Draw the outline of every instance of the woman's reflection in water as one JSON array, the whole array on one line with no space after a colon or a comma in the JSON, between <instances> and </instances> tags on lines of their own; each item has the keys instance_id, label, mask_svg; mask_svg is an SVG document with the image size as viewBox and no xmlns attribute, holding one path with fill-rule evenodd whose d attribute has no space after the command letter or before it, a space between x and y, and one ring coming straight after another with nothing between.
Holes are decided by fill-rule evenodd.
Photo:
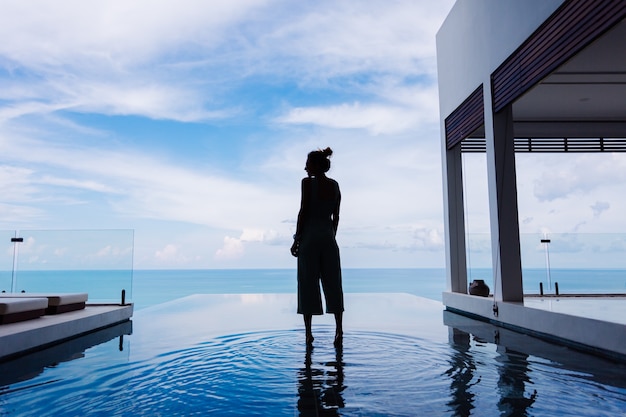
<instances>
[{"instance_id":1,"label":"woman's reflection in water","mask_svg":"<svg viewBox=\"0 0 626 417\"><path fill-rule=\"evenodd\" d=\"M316 416L339 416L339 409L345 407L342 391L346 388L343 383L344 379L343 347L340 345L335 348L335 361L321 362L314 365L312 360L313 350L313 346L307 346L305 357L304 366L298 373L298 391L299 395L298 404L298 409L301 417Z\"/></svg>"}]
</instances>

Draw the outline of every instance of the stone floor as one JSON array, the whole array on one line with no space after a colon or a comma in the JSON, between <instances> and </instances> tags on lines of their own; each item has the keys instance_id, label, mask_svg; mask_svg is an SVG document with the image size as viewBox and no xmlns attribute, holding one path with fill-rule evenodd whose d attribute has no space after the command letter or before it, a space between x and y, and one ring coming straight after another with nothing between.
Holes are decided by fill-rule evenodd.
<instances>
[{"instance_id":1,"label":"stone floor","mask_svg":"<svg viewBox=\"0 0 626 417\"><path fill-rule=\"evenodd\" d=\"M555 312L594 319L622 324L626 325L626 295L614 296L582 296L525 297L524 301L524 305L528 307Z\"/></svg>"}]
</instances>

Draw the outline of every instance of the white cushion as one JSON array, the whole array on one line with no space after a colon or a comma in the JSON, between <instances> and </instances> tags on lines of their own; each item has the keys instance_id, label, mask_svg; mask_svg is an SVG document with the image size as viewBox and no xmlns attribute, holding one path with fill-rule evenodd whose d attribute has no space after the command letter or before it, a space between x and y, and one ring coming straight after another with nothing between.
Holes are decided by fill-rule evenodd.
<instances>
[{"instance_id":1,"label":"white cushion","mask_svg":"<svg viewBox=\"0 0 626 417\"><path fill-rule=\"evenodd\" d=\"M15 298L47 298L49 306L58 306L79 303L86 302L88 299L88 293L1 293L0 297Z\"/></svg>"},{"instance_id":2,"label":"white cushion","mask_svg":"<svg viewBox=\"0 0 626 417\"><path fill-rule=\"evenodd\" d=\"M19 313L21 312L45 309L48 307L48 300L45 298L7 298L3 296L5 295L0 295L0 314L4 315L5 314Z\"/></svg>"}]
</instances>

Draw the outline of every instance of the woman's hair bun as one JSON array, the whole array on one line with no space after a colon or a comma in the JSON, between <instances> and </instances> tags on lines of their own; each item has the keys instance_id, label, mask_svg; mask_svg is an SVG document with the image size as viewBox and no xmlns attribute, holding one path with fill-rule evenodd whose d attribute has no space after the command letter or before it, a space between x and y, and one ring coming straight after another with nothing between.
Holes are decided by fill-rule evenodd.
<instances>
[{"instance_id":1,"label":"woman's hair bun","mask_svg":"<svg viewBox=\"0 0 626 417\"><path fill-rule=\"evenodd\" d=\"M332 148L328 147L323 150L319 149L312 151L308 154L308 160L317 165L324 171L322 172L327 172L330 168L330 161L329 157L333 154Z\"/></svg>"}]
</instances>

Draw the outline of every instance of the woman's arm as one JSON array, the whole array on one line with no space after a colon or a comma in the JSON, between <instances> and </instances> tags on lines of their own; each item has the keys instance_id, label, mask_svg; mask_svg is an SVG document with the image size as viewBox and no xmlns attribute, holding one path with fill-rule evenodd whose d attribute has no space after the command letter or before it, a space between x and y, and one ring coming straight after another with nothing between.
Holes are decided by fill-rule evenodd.
<instances>
[{"instance_id":1,"label":"woman's arm","mask_svg":"<svg viewBox=\"0 0 626 417\"><path fill-rule=\"evenodd\" d=\"M309 178L303 178L301 184L301 204L300 209L298 214L296 230L296 236L300 236L303 228L303 224L305 220L308 215L311 183Z\"/></svg>"},{"instance_id":2,"label":"woman's arm","mask_svg":"<svg viewBox=\"0 0 626 417\"><path fill-rule=\"evenodd\" d=\"M338 185L337 186L337 201L336 206L332 215L332 220L335 233L336 234L338 228L339 218L341 195Z\"/></svg>"},{"instance_id":3,"label":"woman's arm","mask_svg":"<svg viewBox=\"0 0 626 417\"><path fill-rule=\"evenodd\" d=\"M305 220L308 215L310 194L310 188L311 186L309 178L304 178L301 183L301 204L297 219L296 231L294 235L294 241L292 245L291 250L292 255L297 257L298 255L300 237L303 229L303 225Z\"/></svg>"}]
</instances>

